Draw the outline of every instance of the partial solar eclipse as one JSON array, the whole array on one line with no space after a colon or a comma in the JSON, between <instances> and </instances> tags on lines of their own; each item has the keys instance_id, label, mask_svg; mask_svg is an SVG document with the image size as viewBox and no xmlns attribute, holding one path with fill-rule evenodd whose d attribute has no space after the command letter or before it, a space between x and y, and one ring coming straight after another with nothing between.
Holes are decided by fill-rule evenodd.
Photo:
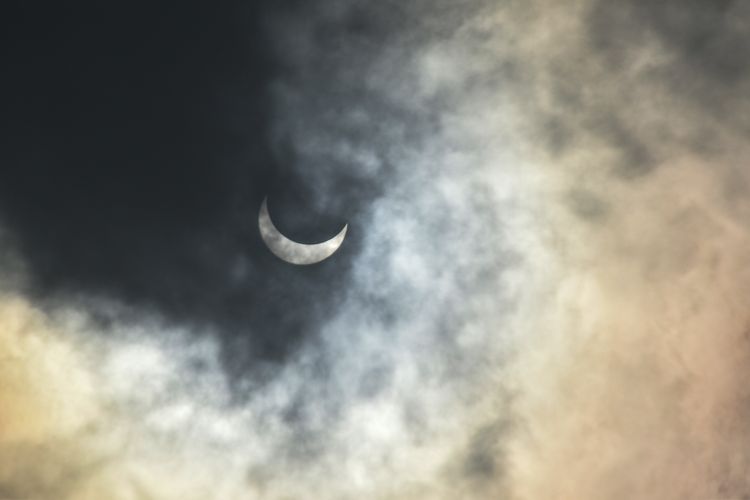
<instances>
[{"instance_id":1,"label":"partial solar eclipse","mask_svg":"<svg viewBox=\"0 0 750 500\"><path fill-rule=\"evenodd\" d=\"M279 258L289 263L297 265L311 265L327 259L337 251L343 242L348 228L348 224L344 225L343 229L334 237L326 241L315 244L304 244L293 241L282 234L276 227L271 220L267 205L267 198L264 199L259 212L258 223L261 237L271 252Z\"/></svg>"}]
</instances>

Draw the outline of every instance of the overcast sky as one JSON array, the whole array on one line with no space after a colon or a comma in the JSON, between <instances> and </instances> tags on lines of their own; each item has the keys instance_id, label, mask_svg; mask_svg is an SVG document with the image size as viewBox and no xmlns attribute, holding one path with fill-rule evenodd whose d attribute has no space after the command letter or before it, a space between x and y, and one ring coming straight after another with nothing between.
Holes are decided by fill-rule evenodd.
<instances>
[{"instance_id":1,"label":"overcast sky","mask_svg":"<svg viewBox=\"0 0 750 500\"><path fill-rule=\"evenodd\" d=\"M740 1L450 0L287 2L76 5L13 2L3 9L3 125L0 137L0 481L0 497L20 500L275 499L739 500L750 496L750 428L747 423L749 247L750 7ZM265 196L273 222L285 236L302 243L325 241L349 224L342 248L322 263L298 267L280 260L263 245L258 229L258 211Z\"/></svg>"}]
</instances>

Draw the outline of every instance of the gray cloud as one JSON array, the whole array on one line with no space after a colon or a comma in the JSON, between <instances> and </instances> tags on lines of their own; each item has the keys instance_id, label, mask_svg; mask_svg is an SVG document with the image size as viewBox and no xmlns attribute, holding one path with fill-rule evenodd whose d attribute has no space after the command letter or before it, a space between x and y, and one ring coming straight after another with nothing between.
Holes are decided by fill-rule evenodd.
<instances>
[{"instance_id":1,"label":"gray cloud","mask_svg":"<svg viewBox=\"0 0 750 500\"><path fill-rule=\"evenodd\" d=\"M117 459L129 485L154 498L309 498L423 498L602 499L740 498L748 493L743 474L748 465L744 378L747 315L739 298L747 291L747 173L727 158L746 149L742 112L726 117L722 109L744 110L745 74L728 49L745 50L743 6L727 2L719 4L678 3L606 2L364 2L343 0L316 7L302 5L267 19L283 69L273 84L273 155L302 186L313 213L343 213L352 228L344 268L332 266L308 279L336 276L330 306L315 308L309 331L282 362L270 366L240 352L230 364L231 342L212 328L174 326L154 313L102 330L95 322L64 320L80 304L63 303L56 312L61 329L90 348L97 396L113 412L100 419L123 431L128 445ZM276 286L299 285L302 297L318 288L282 269ZM280 223L299 228L302 219L280 213ZM115 318L132 310L107 302ZM295 309L272 311L297 317ZM102 488L116 488L102 475ZM75 488L69 498L86 498Z\"/></svg>"}]
</instances>

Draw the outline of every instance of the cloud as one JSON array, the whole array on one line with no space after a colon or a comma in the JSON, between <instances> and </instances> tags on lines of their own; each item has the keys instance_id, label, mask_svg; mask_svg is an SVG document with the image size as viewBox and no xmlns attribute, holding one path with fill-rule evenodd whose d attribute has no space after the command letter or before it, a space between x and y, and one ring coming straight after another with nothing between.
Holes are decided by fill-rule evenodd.
<instances>
[{"instance_id":1,"label":"cloud","mask_svg":"<svg viewBox=\"0 0 750 500\"><path fill-rule=\"evenodd\" d=\"M295 180L314 214L343 213L350 225L342 266L306 271L273 266L268 293L311 299L300 313L296 300L281 300L266 315L285 332L301 331L294 346L273 362L242 350L243 336L227 334L222 325L172 321L168 314L85 293L36 304L14 287L0 304L5 329L0 352L20 353L3 375L5 436L0 447L0 475L7 495L47 498L309 498L420 498L733 499L749 495L745 383L748 315L742 301L749 288L747 172L736 162L748 149L743 135L746 75L727 48L744 48L743 6L730 2L713 5L664 3L576 1L577 2L419 2L400 4L342 1L278 12L268 19L282 71L273 88L273 155ZM266 316L256 307L242 333L257 336ZM279 222L294 230L302 220L280 211Z\"/></svg>"}]
</instances>

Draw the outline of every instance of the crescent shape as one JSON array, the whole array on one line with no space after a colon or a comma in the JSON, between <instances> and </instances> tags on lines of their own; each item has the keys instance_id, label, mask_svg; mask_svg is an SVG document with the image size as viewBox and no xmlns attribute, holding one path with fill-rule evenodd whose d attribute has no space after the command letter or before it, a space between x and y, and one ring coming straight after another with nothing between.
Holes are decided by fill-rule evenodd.
<instances>
[{"instance_id":1,"label":"crescent shape","mask_svg":"<svg viewBox=\"0 0 750 500\"><path fill-rule=\"evenodd\" d=\"M315 244L302 244L289 239L278 230L271 220L267 205L267 198L265 198L260 209L258 223L261 237L266 245L273 254L286 262L297 265L308 265L317 263L326 259L336 252L343 242L348 228L348 224L334 237L326 241Z\"/></svg>"}]
</instances>

